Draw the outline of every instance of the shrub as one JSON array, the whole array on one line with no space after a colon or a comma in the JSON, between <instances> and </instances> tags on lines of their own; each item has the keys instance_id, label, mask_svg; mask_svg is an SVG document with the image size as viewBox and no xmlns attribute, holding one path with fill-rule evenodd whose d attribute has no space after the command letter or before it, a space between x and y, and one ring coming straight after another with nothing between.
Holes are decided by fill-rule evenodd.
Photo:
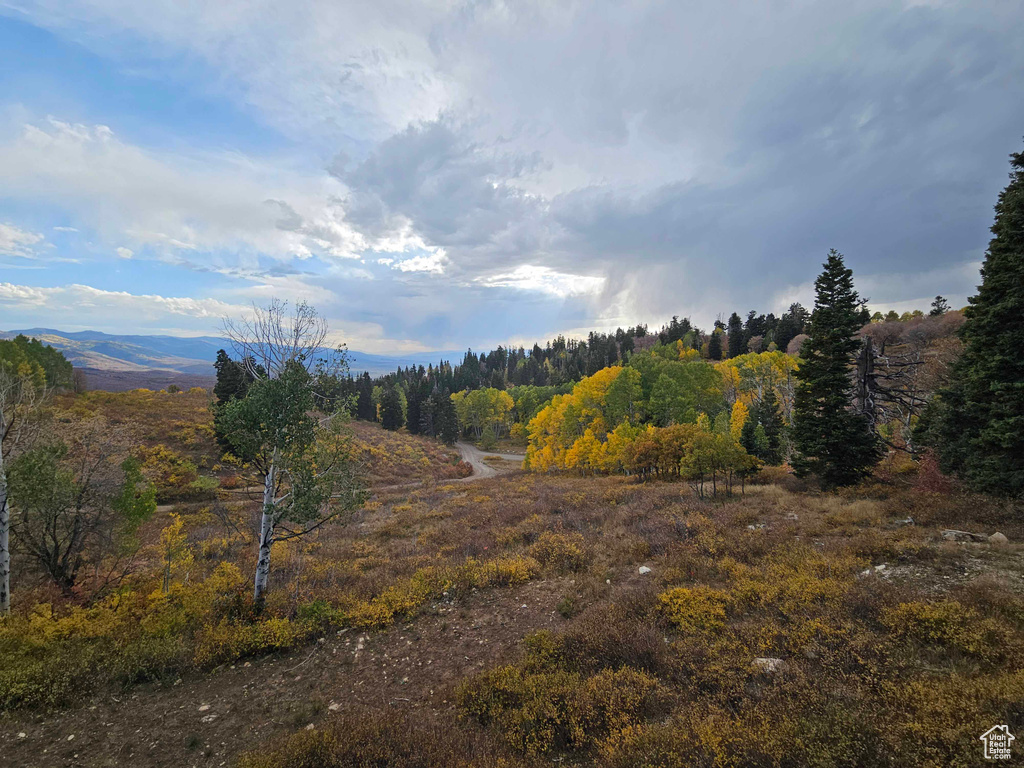
<instances>
[{"instance_id":1,"label":"shrub","mask_svg":"<svg viewBox=\"0 0 1024 768\"><path fill-rule=\"evenodd\" d=\"M1004 660L1012 650L1015 644L1011 633L995 620L982 617L978 612L952 599L938 602L906 602L882 612L881 620L896 636L910 639L924 645L942 647L989 662Z\"/></svg>"},{"instance_id":2,"label":"shrub","mask_svg":"<svg viewBox=\"0 0 1024 768\"><path fill-rule=\"evenodd\" d=\"M586 549L582 534L547 531L540 535L538 539L529 549L529 554L543 565L559 573L581 570L589 560L589 554Z\"/></svg>"},{"instance_id":3,"label":"shrub","mask_svg":"<svg viewBox=\"0 0 1024 768\"><path fill-rule=\"evenodd\" d=\"M462 711L485 725L492 725L510 746L529 755L567 749L590 749L610 733L637 723L657 712L665 700L657 679L635 669L604 670L588 678L558 668L540 671L518 666L502 666L484 673L463 683L457 691L457 700Z\"/></svg>"},{"instance_id":4,"label":"shrub","mask_svg":"<svg viewBox=\"0 0 1024 768\"><path fill-rule=\"evenodd\" d=\"M588 609L561 634L558 641L558 652L562 665L573 670L583 672L630 667L654 674L667 671L666 646L662 632L638 609L642 604L634 593L621 603L610 605L597 605Z\"/></svg>"},{"instance_id":5,"label":"shrub","mask_svg":"<svg viewBox=\"0 0 1024 768\"><path fill-rule=\"evenodd\" d=\"M407 717L387 711L345 715L324 727L313 730L302 730L272 746L243 754L238 763L239 768L513 768L519 765L489 744L482 735L449 725Z\"/></svg>"},{"instance_id":6,"label":"shrub","mask_svg":"<svg viewBox=\"0 0 1024 768\"><path fill-rule=\"evenodd\" d=\"M715 631L724 627L728 597L724 592L701 586L672 588L658 597L662 612L675 627L685 632Z\"/></svg>"}]
</instances>

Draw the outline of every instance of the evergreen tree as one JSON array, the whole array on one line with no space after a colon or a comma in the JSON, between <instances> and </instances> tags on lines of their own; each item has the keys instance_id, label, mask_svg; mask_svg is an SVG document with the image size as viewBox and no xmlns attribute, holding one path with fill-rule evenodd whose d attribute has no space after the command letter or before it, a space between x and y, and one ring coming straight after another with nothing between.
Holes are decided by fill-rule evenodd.
<instances>
[{"instance_id":1,"label":"evergreen tree","mask_svg":"<svg viewBox=\"0 0 1024 768\"><path fill-rule=\"evenodd\" d=\"M446 391L438 394L438 400L435 412L435 426L437 434L441 441L449 445L453 444L459 439L460 427L455 405L450 396Z\"/></svg>"},{"instance_id":2,"label":"evergreen tree","mask_svg":"<svg viewBox=\"0 0 1024 768\"><path fill-rule=\"evenodd\" d=\"M216 382L214 388L214 394L217 399L217 405L222 405L232 400L245 397L250 387L256 379L265 377L265 372L262 367L254 364L251 358L244 359L240 362L231 359L224 349L218 351L214 366L216 373Z\"/></svg>"},{"instance_id":3,"label":"evergreen tree","mask_svg":"<svg viewBox=\"0 0 1024 768\"><path fill-rule=\"evenodd\" d=\"M758 456L755 437L756 431L759 426L756 416L756 408L750 412L741 430L740 443L745 450L752 455Z\"/></svg>"},{"instance_id":4,"label":"evergreen tree","mask_svg":"<svg viewBox=\"0 0 1024 768\"><path fill-rule=\"evenodd\" d=\"M779 465L782 461L782 435L784 427L784 421L778 406L778 400L773 388L769 386L760 402L753 406L741 431L740 443L747 452L769 465Z\"/></svg>"},{"instance_id":5,"label":"evergreen tree","mask_svg":"<svg viewBox=\"0 0 1024 768\"><path fill-rule=\"evenodd\" d=\"M358 380L356 387L357 391L356 417L361 420L370 421L374 421L376 417L376 412L372 397L373 383L371 378L368 372L364 372Z\"/></svg>"},{"instance_id":6,"label":"evergreen tree","mask_svg":"<svg viewBox=\"0 0 1024 768\"><path fill-rule=\"evenodd\" d=\"M940 316L945 314L950 309L947 300L940 295L937 295L932 303L930 312L929 313L930 316Z\"/></svg>"},{"instance_id":7,"label":"evergreen tree","mask_svg":"<svg viewBox=\"0 0 1024 768\"><path fill-rule=\"evenodd\" d=\"M976 296L970 298L960 336L965 346L962 355L954 365L949 386L941 390L924 415L919 432L922 442L936 449L942 469L959 474L972 488L1013 497L1024 495L1024 317L1024 152L1011 155L1011 181L999 196L988 251L981 270L982 280Z\"/></svg>"},{"instance_id":8,"label":"evergreen tree","mask_svg":"<svg viewBox=\"0 0 1024 768\"><path fill-rule=\"evenodd\" d=\"M852 271L845 267L842 255L832 249L815 284L816 301L810 324L809 338L802 347L803 362L797 372L798 385L795 398L793 434L796 451L793 463L798 475L816 474L826 487L849 485L863 478L880 457L879 444L866 418L852 408L853 384L850 373L859 344L856 334L862 325L863 311L859 297L853 287Z\"/></svg>"},{"instance_id":9,"label":"evergreen tree","mask_svg":"<svg viewBox=\"0 0 1024 768\"><path fill-rule=\"evenodd\" d=\"M393 430L397 430L404 426L405 422L400 394L395 387L387 387L383 393L380 404L380 415L381 423L384 429Z\"/></svg>"},{"instance_id":10,"label":"evergreen tree","mask_svg":"<svg viewBox=\"0 0 1024 768\"><path fill-rule=\"evenodd\" d=\"M711 334L708 347L708 358L716 362L722 358L721 333L716 331Z\"/></svg>"},{"instance_id":11,"label":"evergreen tree","mask_svg":"<svg viewBox=\"0 0 1024 768\"><path fill-rule=\"evenodd\" d=\"M778 400L773 387L768 386L764 395L756 410L759 426L763 428L765 437L765 450L756 455L768 464L776 465L782 463L782 438L784 426L784 421L778 404Z\"/></svg>"},{"instance_id":12,"label":"evergreen tree","mask_svg":"<svg viewBox=\"0 0 1024 768\"><path fill-rule=\"evenodd\" d=\"M728 358L734 358L745 353L745 341L743 329L743 321L737 313L733 312L728 321Z\"/></svg>"},{"instance_id":13,"label":"evergreen tree","mask_svg":"<svg viewBox=\"0 0 1024 768\"><path fill-rule=\"evenodd\" d=\"M240 365L231 359L225 350L221 349L217 353L216 360L214 366L216 373L216 382L213 390L218 404L222 404L238 396L244 396L243 383L243 372Z\"/></svg>"}]
</instances>

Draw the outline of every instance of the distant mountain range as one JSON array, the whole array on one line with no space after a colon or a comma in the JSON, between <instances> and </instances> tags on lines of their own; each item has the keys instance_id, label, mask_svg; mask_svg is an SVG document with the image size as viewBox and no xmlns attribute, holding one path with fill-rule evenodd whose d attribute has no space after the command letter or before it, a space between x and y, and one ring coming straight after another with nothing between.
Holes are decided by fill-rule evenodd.
<instances>
[{"instance_id":1,"label":"distant mountain range","mask_svg":"<svg viewBox=\"0 0 1024 768\"><path fill-rule=\"evenodd\" d=\"M95 331L66 332L47 328L0 331L0 338L9 339L21 334L35 338L61 351L76 368L119 374L145 374L157 372L190 376L211 377L215 374L212 367L219 349L232 350L228 339L216 337L188 337L133 335L113 335ZM375 376L395 371L399 367L435 363L443 359L460 361L463 353L446 351L393 355L377 355L351 350L350 363L353 375L366 371Z\"/></svg>"}]
</instances>

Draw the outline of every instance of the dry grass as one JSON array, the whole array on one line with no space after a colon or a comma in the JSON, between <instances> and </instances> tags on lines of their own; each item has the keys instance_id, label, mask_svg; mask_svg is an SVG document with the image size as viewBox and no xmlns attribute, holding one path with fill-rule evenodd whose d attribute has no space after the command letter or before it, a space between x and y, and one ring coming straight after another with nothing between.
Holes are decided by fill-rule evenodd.
<instances>
[{"instance_id":1,"label":"dry grass","mask_svg":"<svg viewBox=\"0 0 1024 768\"><path fill-rule=\"evenodd\" d=\"M200 631L188 641L214 664L243 655L302 646L328 627L386 627L399 620L413 629L426 611L458 609L464 599L482 589L514 590L526 580L548 579L561 597L553 631L525 635L518 654L495 654L487 666L467 671L460 691L437 692L449 704L402 713L365 713L252 753L241 764L261 768L332 765L530 765L553 760L607 766L806 766L977 765L980 733L994 723L1019 722L1024 712L1024 563L1024 518L1013 506L982 497L923 493L904 483L874 483L836 495L793 489L788 480L748 486L746 495L715 503L696 499L685 485L517 474L466 484L440 482L437 467L450 466L446 449L366 425L356 434L374 450L401 457L400 467L374 478L380 489L357 516L309 539L277 547L267 612L257 619L246 614L245 587L220 589L210 580L232 568L246 577L253 564L252 507L183 506L194 563L180 599L184 602L203 584L211 584L209 601L196 607ZM150 656L87 667L96 679L130 684L153 673L154 658L173 672L179 661L150 648ZM1009 547L948 543L940 535L945 526L1010 536ZM39 630L75 614L69 606L56 605L54 618L37 619ZM0 668L10 668L12 635L0 636ZM102 615L74 619L102 638ZM433 480L420 486L387 489L393 478ZM137 595L149 594L157 576L140 574ZM89 644L79 634L71 651L88 660ZM765 657L782 660L774 670L754 661Z\"/></svg>"}]
</instances>

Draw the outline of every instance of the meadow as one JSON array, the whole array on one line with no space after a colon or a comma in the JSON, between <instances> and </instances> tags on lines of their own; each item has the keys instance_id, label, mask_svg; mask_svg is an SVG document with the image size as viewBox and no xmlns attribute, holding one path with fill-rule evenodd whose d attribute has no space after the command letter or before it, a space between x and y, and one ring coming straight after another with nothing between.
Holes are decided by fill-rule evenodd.
<instances>
[{"instance_id":1,"label":"meadow","mask_svg":"<svg viewBox=\"0 0 1024 768\"><path fill-rule=\"evenodd\" d=\"M552 764L619 766L976 765L979 735L994 723L1019 722L1024 710L1024 526L1013 504L959 491L924 465L884 461L866 483L828 494L778 468L766 468L734 496L700 500L687 483L505 471L495 478L465 480L454 451L427 439L356 423L353 445L370 467L370 500L354 514L299 540L277 544L268 603L257 612L250 601L257 501L246 494L245 468L233 464L213 439L205 392L79 395L71 405L81 413L133 421L162 503L140 533L144 547L133 572L107 594L71 601L40 582L18 593L19 607L0 631L0 750L15 765L399 766L526 766ZM944 529L1006 535L1009 543L961 542L943 537Z\"/></svg>"}]
</instances>

